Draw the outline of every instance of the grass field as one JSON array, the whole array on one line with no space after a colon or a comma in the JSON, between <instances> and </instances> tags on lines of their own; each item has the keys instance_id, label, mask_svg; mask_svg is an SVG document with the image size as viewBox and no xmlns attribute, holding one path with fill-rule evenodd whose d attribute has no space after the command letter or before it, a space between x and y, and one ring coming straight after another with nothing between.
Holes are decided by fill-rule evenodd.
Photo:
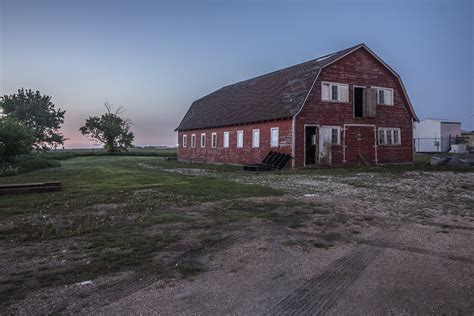
<instances>
[{"instance_id":1,"label":"grass field","mask_svg":"<svg viewBox=\"0 0 474 316\"><path fill-rule=\"evenodd\" d=\"M162 227L166 224L180 223L185 226L188 221L177 208L202 202L251 197L279 195L279 191L263 186L242 184L217 178L188 176L163 171L162 168L177 167L180 163L167 161L158 157L100 157L81 157L61 161L61 167L40 170L25 174L0 179L0 184L60 180L65 190L56 193L2 196L0 200L0 240L5 244L15 245L17 259L25 261L25 268L18 264L13 271L3 271L0 283L0 295L4 304L35 289L78 282L112 272L125 271L132 267L141 266L151 270L160 270L153 264L152 257L162 250L170 247L183 237L185 227L172 232ZM67 264L52 264L48 258L55 253L61 258L67 258ZM215 166L215 171L223 167Z\"/></svg>"}]
</instances>

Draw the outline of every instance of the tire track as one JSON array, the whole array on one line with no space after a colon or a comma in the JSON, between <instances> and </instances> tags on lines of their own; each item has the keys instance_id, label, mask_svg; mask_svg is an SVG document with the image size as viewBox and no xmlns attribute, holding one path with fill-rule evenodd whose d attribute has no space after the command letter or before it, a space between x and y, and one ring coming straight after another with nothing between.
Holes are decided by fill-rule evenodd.
<instances>
[{"instance_id":1,"label":"tire track","mask_svg":"<svg viewBox=\"0 0 474 316\"><path fill-rule=\"evenodd\" d=\"M189 259L195 259L209 252L226 248L237 242L242 241L246 234L239 234L237 235L230 235L214 242L212 245L208 245L194 249L188 251L171 260L163 265L163 273L158 274L150 271L146 268L139 269L130 276L114 282L101 285L84 293L84 292L68 299L49 306L42 310L38 311L39 315L64 314L92 313L102 307L110 304L147 287L160 280L164 279L167 272L171 272L177 262ZM211 251L208 247L212 247Z\"/></svg>"},{"instance_id":2,"label":"tire track","mask_svg":"<svg viewBox=\"0 0 474 316\"><path fill-rule=\"evenodd\" d=\"M400 243L382 240L372 240L359 238L355 238L354 241L358 242L357 243L375 247L391 249L425 255L446 259L461 262L470 264L474 264L474 259L469 258L453 254L442 252L425 249L404 245Z\"/></svg>"},{"instance_id":3,"label":"tire track","mask_svg":"<svg viewBox=\"0 0 474 316\"><path fill-rule=\"evenodd\" d=\"M315 276L306 282L281 301L275 307L269 314L274 315L306 315L325 314L331 309L350 284L352 284L370 263L380 254L384 251L384 249L365 246L363 246L356 249L346 256L337 260L326 269L322 274Z\"/></svg>"}]
</instances>

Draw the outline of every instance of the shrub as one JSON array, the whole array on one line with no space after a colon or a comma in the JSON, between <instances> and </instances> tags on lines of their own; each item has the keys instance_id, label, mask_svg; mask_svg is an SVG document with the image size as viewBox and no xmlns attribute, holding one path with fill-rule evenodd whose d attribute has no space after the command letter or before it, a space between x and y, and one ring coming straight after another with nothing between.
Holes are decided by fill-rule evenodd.
<instances>
[{"instance_id":1,"label":"shrub","mask_svg":"<svg viewBox=\"0 0 474 316\"><path fill-rule=\"evenodd\" d=\"M14 166L10 164L4 164L0 165L0 177L10 176L18 174L19 168Z\"/></svg>"},{"instance_id":2,"label":"shrub","mask_svg":"<svg viewBox=\"0 0 474 316\"><path fill-rule=\"evenodd\" d=\"M0 119L0 160L12 162L15 156L21 154L26 154L30 152L33 144L34 140L32 132L29 128L25 126L15 119L7 117Z\"/></svg>"},{"instance_id":3,"label":"shrub","mask_svg":"<svg viewBox=\"0 0 474 316\"><path fill-rule=\"evenodd\" d=\"M0 177L11 176L36 170L54 167L59 167L60 163L55 160L49 160L42 158L32 158L18 161L14 163L5 163L0 165Z\"/></svg>"},{"instance_id":4,"label":"shrub","mask_svg":"<svg viewBox=\"0 0 474 316\"><path fill-rule=\"evenodd\" d=\"M18 163L17 165L20 170L24 172L30 172L30 171L60 166L59 162L55 160L49 160L42 158L32 158L34 159L25 160Z\"/></svg>"}]
</instances>

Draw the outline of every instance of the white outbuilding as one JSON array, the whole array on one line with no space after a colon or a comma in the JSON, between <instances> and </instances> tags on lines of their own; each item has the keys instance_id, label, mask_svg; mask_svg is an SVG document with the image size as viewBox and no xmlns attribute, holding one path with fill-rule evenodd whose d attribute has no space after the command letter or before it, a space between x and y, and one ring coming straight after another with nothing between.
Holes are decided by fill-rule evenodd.
<instances>
[{"instance_id":1,"label":"white outbuilding","mask_svg":"<svg viewBox=\"0 0 474 316\"><path fill-rule=\"evenodd\" d=\"M440 119L428 118L414 123L414 140L416 152L448 152L450 149L450 145L455 142L456 138L461 136L461 123Z\"/></svg>"}]
</instances>

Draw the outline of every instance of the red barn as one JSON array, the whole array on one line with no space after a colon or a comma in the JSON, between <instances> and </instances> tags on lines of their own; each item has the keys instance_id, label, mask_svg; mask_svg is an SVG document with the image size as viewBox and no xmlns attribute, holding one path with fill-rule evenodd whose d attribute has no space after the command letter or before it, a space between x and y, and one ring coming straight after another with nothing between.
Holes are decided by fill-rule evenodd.
<instances>
[{"instance_id":1,"label":"red barn","mask_svg":"<svg viewBox=\"0 0 474 316\"><path fill-rule=\"evenodd\" d=\"M418 120L399 75L364 44L356 46L309 61L224 87L200 99L194 101L177 129L179 142L178 160L239 164L260 163L270 151L285 153L292 157L291 166L300 167L311 165L340 165L400 163L413 162L413 122Z\"/></svg>"}]
</instances>

